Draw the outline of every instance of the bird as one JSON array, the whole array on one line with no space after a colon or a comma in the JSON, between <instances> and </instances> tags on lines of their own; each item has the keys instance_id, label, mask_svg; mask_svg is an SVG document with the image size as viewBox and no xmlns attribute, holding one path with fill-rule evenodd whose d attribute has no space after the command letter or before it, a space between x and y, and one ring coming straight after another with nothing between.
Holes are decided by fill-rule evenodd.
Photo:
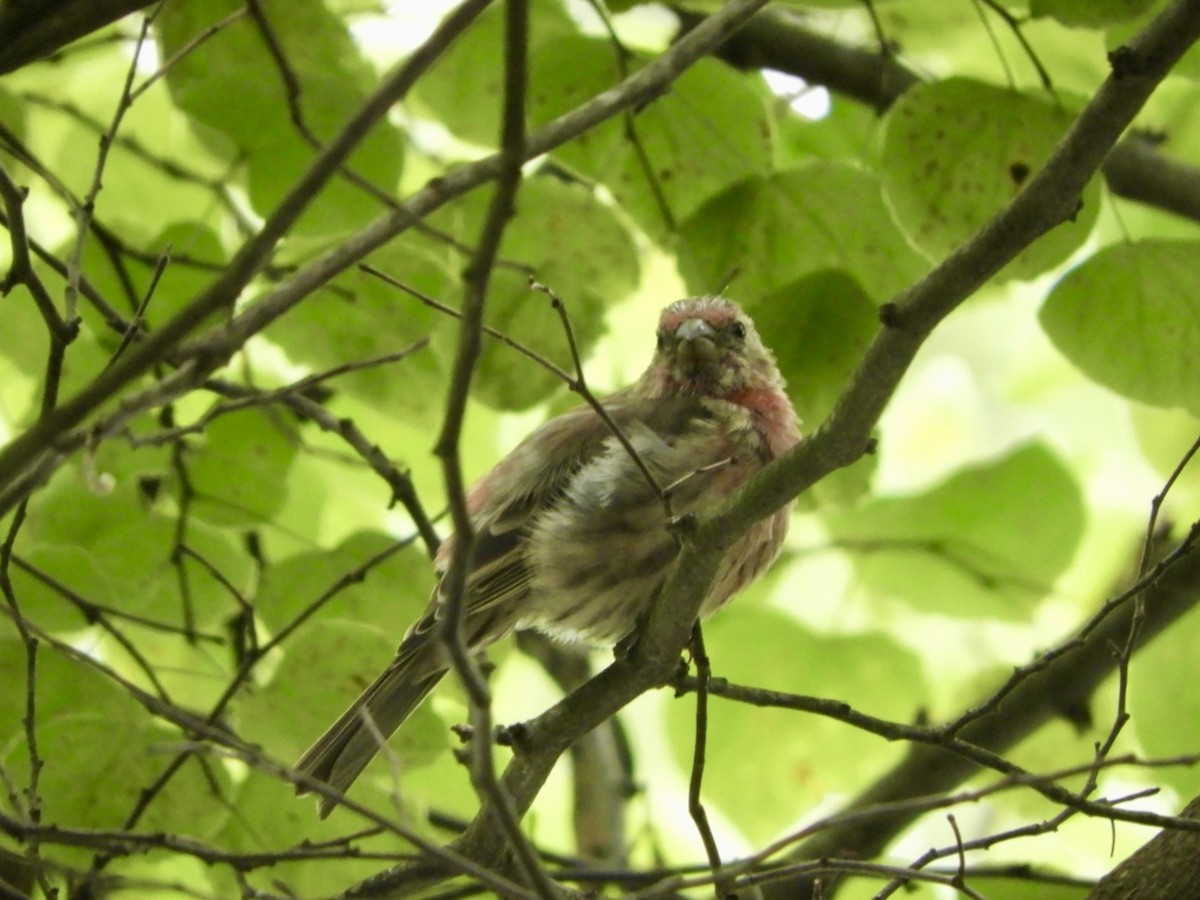
<instances>
[{"instance_id":1,"label":"bird","mask_svg":"<svg viewBox=\"0 0 1200 900\"><path fill-rule=\"evenodd\" d=\"M680 549L674 520L716 503L801 440L800 423L773 354L764 344L749 316L732 300L710 294L675 301L661 311L653 360L636 382L600 400L609 422L584 403L540 425L467 491L465 500L475 540L462 601L462 625L466 647L474 653L518 629L534 628L554 638L597 646L629 646L672 570ZM449 657L439 635L443 583L456 540L452 533L439 547L433 564L440 577L424 615L405 633L394 659L296 763L298 794L310 778L336 789L319 797L318 814L326 818L380 748L450 669ZM759 521L727 551L699 612L705 618L769 568L780 552L791 512L787 505Z\"/></svg>"}]
</instances>

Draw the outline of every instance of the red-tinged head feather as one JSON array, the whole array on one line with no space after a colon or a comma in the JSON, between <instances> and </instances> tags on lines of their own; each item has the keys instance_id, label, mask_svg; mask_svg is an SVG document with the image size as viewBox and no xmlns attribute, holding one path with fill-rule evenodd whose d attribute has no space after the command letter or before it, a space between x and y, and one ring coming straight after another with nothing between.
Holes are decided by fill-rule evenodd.
<instances>
[{"instance_id":1,"label":"red-tinged head feather","mask_svg":"<svg viewBox=\"0 0 1200 900\"><path fill-rule=\"evenodd\" d=\"M717 296L705 296L679 300L664 308L660 317L659 331L675 332L685 320L696 318L703 319L715 328L726 326L744 315L740 308L730 300Z\"/></svg>"},{"instance_id":2,"label":"red-tinged head feather","mask_svg":"<svg viewBox=\"0 0 1200 900\"><path fill-rule=\"evenodd\" d=\"M677 301L663 309L658 330L658 348L650 367L633 389L636 394L653 397L679 394L729 399L756 391L774 391L783 396L784 383L771 352L763 344L751 320L736 303L718 296L702 296Z\"/></svg>"}]
</instances>

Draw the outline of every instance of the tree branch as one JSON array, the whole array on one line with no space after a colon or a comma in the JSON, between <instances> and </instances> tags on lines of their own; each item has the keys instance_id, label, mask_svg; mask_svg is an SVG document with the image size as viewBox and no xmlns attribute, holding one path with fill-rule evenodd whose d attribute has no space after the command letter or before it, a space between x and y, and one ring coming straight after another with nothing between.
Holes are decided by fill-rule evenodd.
<instances>
[{"instance_id":1,"label":"tree branch","mask_svg":"<svg viewBox=\"0 0 1200 900\"><path fill-rule=\"evenodd\" d=\"M27 0L27 2L0 2L0 75L13 71L28 63L50 55L69 43L107 26L125 16L152 4L153 0Z\"/></svg>"},{"instance_id":2,"label":"tree branch","mask_svg":"<svg viewBox=\"0 0 1200 900\"><path fill-rule=\"evenodd\" d=\"M1164 830L1102 879L1086 900L1121 900L1135 896L1140 900L1172 900L1176 898L1200 896L1200 832ZM1196 798L1180 813L1181 817L1200 819L1200 798Z\"/></svg>"}]
</instances>

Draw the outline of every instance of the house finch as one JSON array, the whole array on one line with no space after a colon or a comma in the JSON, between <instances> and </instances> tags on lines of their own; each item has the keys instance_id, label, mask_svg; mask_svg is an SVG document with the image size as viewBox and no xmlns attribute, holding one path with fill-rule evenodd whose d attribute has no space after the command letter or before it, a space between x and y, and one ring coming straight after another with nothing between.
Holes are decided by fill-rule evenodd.
<instances>
[{"instance_id":1,"label":"house finch","mask_svg":"<svg viewBox=\"0 0 1200 900\"><path fill-rule=\"evenodd\" d=\"M475 534L474 554L465 587L463 628L468 648L476 651L520 628L531 627L568 640L607 646L631 637L666 581L679 549L670 518L699 510L724 497L800 440L798 421L771 353L762 343L750 319L733 302L716 296L678 300L661 312L656 353L647 371L631 386L605 398L602 405L642 462L645 471L591 406L580 406L540 426L469 490L466 500ZM344 792L394 731L450 668L439 634L440 584L423 618L408 630L394 660L296 764L297 770ZM762 520L728 550L700 611L706 617L768 568L779 552L790 512L785 508ZM443 575L451 557L453 535L440 548L434 565ZM326 816L336 803L322 798L319 813Z\"/></svg>"}]
</instances>

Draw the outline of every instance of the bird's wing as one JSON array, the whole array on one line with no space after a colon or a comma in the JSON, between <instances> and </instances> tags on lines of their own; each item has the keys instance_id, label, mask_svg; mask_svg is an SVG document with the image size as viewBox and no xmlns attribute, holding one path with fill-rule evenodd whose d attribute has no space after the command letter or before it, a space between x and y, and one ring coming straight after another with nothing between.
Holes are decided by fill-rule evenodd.
<instances>
[{"instance_id":1,"label":"bird's wing","mask_svg":"<svg viewBox=\"0 0 1200 900\"><path fill-rule=\"evenodd\" d=\"M472 615L501 605L525 592L531 576L522 546L529 521L563 495L574 478L585 466L612 447L615 440L611 427L586 405L561 415L539 427L471 489L467 499L475 530L472 568L467 581L467 613ZM700 399L692 397L662 398L647 400L615 395L604 402L612 421L626 434L649 431L669 441L673 435L683 433L696 418L711 418L711 412ZM438 555L438 568L442 573L449 566L453 537L445 541Z\"/></svg>"}]
</instances>

